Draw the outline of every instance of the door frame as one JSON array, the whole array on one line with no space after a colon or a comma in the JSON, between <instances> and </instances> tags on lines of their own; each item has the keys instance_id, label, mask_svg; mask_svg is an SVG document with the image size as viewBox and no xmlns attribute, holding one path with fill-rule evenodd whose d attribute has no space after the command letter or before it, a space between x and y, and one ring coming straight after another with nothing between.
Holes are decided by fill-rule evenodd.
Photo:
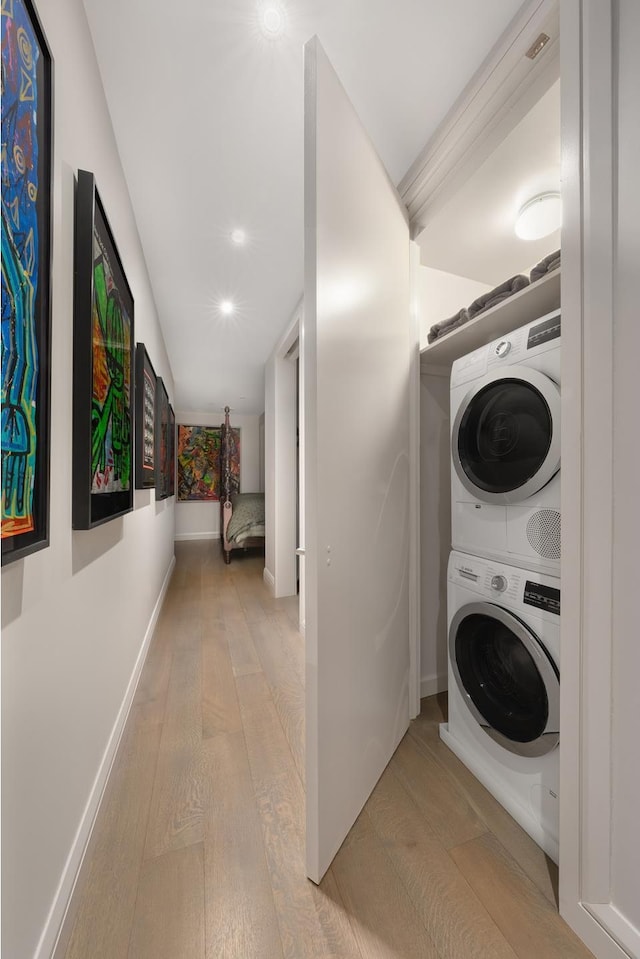
<instances>
[{"instance_id":1,"label":"door frame","mask_svg":"<svg viewBox=\"0 0 640 959\"><path fill-rule=\"evenodd\" d=\"M611 875L613 758L612 739L615 608L612 572L614 568L614 339L616 248L613 213L617 201L615 102L614 4L595 0L564 0L561 13L562 51L563 234L562 277L563 341L562 372L563 407L562 438L563 447L562 492L563 553L573 558L562 571L563 606L576 614L563 620L561 639L561 672L579 679L565 687L561 702L561 811L560 910L565 919L600 958L617 959L640 953L640 936L615 906Z\"/></svg>"},{"instance_id":2,"label":"door frame","mask_svg":"<svg viewBox=\"0 0 640 959\"><path fill-rule=\"evenodd\" d=\"M267 363L265 374L265 497L266 519L266 551L264 579L275 598L295 595L297 590L296 530L297 493L299 482L296 467L296 423L298 402L295 365L301 328L302 306L300 302Z\"/></svg>"}]
</instances>

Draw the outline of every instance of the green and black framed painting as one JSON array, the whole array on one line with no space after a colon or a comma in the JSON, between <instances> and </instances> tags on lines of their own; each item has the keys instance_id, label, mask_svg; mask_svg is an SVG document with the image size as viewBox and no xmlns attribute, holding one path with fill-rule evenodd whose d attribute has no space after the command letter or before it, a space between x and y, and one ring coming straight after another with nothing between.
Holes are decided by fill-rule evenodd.
<instances>
[{"instance_id":1,"label":"green and black framed painting","mask_svg":"<svg viewBox=\"0 0 640 959\"><path fill-rule=\"evenodd\" d=\"M134 482L133 444L134 354L134 302L112 232L92 173L80 170L77 175L76 206L74 305L73 465L73 529L88 529L107 522L132 510Z\"/></svg>"}]
</instances>

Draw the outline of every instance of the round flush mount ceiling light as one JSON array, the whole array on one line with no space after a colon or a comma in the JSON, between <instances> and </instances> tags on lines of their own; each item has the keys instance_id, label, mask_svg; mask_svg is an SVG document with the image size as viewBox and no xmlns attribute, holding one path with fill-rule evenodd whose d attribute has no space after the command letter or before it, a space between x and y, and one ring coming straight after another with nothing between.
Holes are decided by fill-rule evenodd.
<instances>
[{"instance_id":1,"label":"round flush mount ceiling light","mask_svg":"<svg viewBox=\"0 0 640 959\"><path fill-rule=\"evenodd\" d=\"M260 7L259 16L260 27L264 35L269 39L277 39L283 34L286 24L286 14L282 5L276 2L267 2Z\"/></svg>"},{"instance_id":2,"label":"round flush mount ceiling light","mask_svg":"<svg viewBox=\"0 0 640 959\"><path fill-rule=\"evenodd\" d=\"M244 230L238 228L231 231L230 238L232 243L237 246L241 246L245 245L246 241L246 234Z\"/></svg>"},{"instance_id":3,"label":"round flush mount ceiling light","mask_svg":"<svg viewBox=\"0 0 640 959\"><path fill-rule=\"evenodd\" d=\"M554 232L560 228L562 220L562 205L560 192L547 192L535 196L530 199L521 207L516 218L515 229L516 235L522 240L534 240L542 238Z\"/></svg>"},{"instance_id":4,"label":"round flush mount ceiling light","mask_svg":"<svg viewBox=\"0 0 640 959\"><path fill-rule=\"evenodd\" d=\"M224 315L230 315L235 311L235 307L232 301L228 300L223 300L220 304L220 312Z\"/></svg>"}]
</instances>

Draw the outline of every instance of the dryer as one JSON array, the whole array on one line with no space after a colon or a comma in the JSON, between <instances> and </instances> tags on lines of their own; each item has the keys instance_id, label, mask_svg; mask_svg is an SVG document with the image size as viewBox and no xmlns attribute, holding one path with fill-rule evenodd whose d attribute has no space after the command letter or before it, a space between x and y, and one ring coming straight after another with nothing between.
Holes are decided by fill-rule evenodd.
<instances>
[{"instance_id":1,"label":"dryer","mask_svg":"<svg viewBox=\"0 0 640 959\"><path fill-rule=\"evenodd\" d=\"M558 862L559 704L560 580L540 573L453 551L448 565L448 604L449 664L448 723L440 726L441 738L551 858Z\"/></svg>"},{"instance_id":2,"label":"dryer","mask_svg":"<svg viewBox=\"0 0 640 959\"><path fill-rule=\"evenodd\" d=\"M561 317L558 309L454 362L452 369L450 391L452 477L452 548L559 575L560 565L560 377Z\"/></svg>"}]
</instances>

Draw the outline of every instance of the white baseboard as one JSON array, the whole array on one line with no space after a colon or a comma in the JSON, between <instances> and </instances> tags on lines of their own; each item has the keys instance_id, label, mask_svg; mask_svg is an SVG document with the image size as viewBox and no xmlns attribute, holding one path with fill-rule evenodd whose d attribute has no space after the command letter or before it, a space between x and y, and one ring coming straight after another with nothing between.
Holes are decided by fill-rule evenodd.
<instances>
[{"instance_id":1,"label":"white baseboard","mask_svg":"<svg viewBox=\"0 0 640 959\"><path fill-rule=\"evenodd\" d=\"M275 579L272 573L264 566L263 575L263 579L272 596L275 596Z\"/></svg>"},{"instance_id":2,"label":"white baseboard","mask_svg":"<svg viewBox=\"0 0 640 959\"><path fill-rule=\"evenodd\" d=\"M48 916L33 959L62 959L66 950L75 918L75 891L80 887L89 860L94 827L143 667L175 565L175 557L173 555L148 624L142 644L106 747L68 857Z\"/></svg>"},{"instance_id":3,"label":"white baseboard","mask_svg":"<svg viewBox=\"0 0 640 959\"><path fill-rule=\"evenodd\" d=\"M176 533L174 537L175 541L212 540L220 540L220 531L216 532L206 532L184 533Z\"/></svg>"},{"instance_id":4,"label":"white baseboard","mask_svg":"<svg viewBox=\"0 0 640 959\"><path fill-rule=\"evenodd\" d=\"M425 698L447 690L448 686L448 676L446 672L442 674L434 674L421 678L420 687L420 699Z\"/></svg>"},{"instance_id":5,"label":"white baseboard","mask_svg":"<svg viewBox=\"0 0 640 959\"><path fill-rule=\"evenodd\" d=\"M583 907L592 915L602 928L605 935L610 936L613 941L607 943L608 951L596 954L609 957L640 956L640 933L627 917L621 914L619 910L611 903L602 904L582 903ZM585 938L585 942L592 950L598 948L599 943Z\"/></svg>"}]
</instances>

